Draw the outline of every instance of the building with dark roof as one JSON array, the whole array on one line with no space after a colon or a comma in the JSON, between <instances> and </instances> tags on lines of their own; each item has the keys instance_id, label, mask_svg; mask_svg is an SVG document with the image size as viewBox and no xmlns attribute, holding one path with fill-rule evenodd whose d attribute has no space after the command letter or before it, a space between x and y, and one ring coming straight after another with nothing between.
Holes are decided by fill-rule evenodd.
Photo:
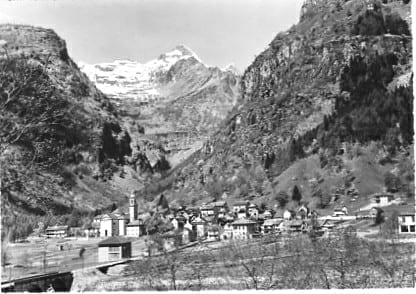
<instances>
[{"instance_id":1,"label":"building with dark roof","mask_svg":"<svg viewBox=\"0 0 416 294\"><path fill-rule=\"evenodd\" d=\"M406 233L415 234L415 225L416 227L415 218L415 207L407 207L399 209L398 224L399 227L398 230L400 234Z\"/></svg>"},{"instance_id":2,"label":"building with dark roof","mask_svg":"<svg viewBox=\"0 0 416 294\"><path fill-rule=\"evenodd\" d=\"M116 261L125 258L130 258L132 254L132 250L131 241L127 239L117 236L112 236L98 243L98 261L101 262Z\"/></svg>"},{"instance_id":3,"label":"building with dark roof","mask_svg":"<svg viewBox=\"0 0 416 294\"><path fill-rule=\"evenodd\" d=\"M280 225L283 221L283 219L268 219L266 220L265 220L262 226L262 232L263 234L274 233L280 231L279 228Z\"/></svg>"},{"instance_id":4,"label":"building with dark roof","mask_svg":"<svg viewBox=\"0 0 416 294\"><path fill-rule=\"evenodd\" d=\"M255 221L248 219L238 219L232 223L231 222L232 229L233 227L232 233L233 239L251 239L255 233L257 223Z\"/></svg>"}]
</instances>

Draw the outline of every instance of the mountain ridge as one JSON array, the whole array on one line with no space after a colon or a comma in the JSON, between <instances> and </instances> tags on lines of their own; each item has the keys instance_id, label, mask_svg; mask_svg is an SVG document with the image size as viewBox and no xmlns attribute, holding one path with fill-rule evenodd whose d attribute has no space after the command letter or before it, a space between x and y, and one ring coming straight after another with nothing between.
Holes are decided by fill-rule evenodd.
<instances>
[{"instance_id":1,"label":"mountain ridge","mask_svg":"<svg viewBox=\"0 0 416 294\"><path fill-rule=\"evenodd\" d=\"M118 61L111 63L104 63L93 65L80 65L82 69L104 93L108 94L112 100L121 110L121 116L126 116L126 120L133 119L144 127L144 134L162 145L169 152L168 159L174 167L177 164L192 152L200 148L202 144L237 102L239 95L239 76L232 70L222 70L216 67L210 67L203 63L196 53L184 45L178 45L169 52L161 54L158 58L142 63L130 61Z\"/></svg>"},{"instance_id":2,"label":"mountain ridge","mask_svg":"<svg viewBox=\"0 0 416 294\"><path fill-rule=\"evenodd\" d=\"M304 6L299 23L285 32L278 33L269 45L244 72L241 83L241 101L202 148L183 165L174 170L171 177L163 182L159 191L163 191L163 185L169 188L163 192L173 201L180 201L194 205L222 197L231 201L243 199L278 205L277 196L281 190L289 194L297 184L304 195L303 201L314 208L321 209L328 207L325 197L344 187L354 173L373 179L366 184L357 179L353 183L362 194L360 199L352 201L345 195L338 202L351 206L352 210L359 209L358 204L367 201L370 193L381 192L385 188L382 179L384 175L395 169L406 174L404 166L407 156L413 163L412 140L404 139L410 137L412 116L411 83L412 70L411 49L411 37L406 29L409 25L407 16L403 20L399 15L409 15L411 5L392 1L385 5L373 0L371 8L366 1L357 0L345 1L330 0L326 1L308 1L313 4ZM361 172L364 167L351 160L352 155L353 159L366 158L377 168L367 170L368 174ZM389 145L389 135L397 142L396 151L385 152ZM305 171L297 168L295 175L287 169L305 162ZM383 157L394 158L395 164L381 164ZM404 187L413 184L413 178L401 178ZM311 171L307 166L314 166L317 154L320 166ZM325 179L317 185L310 184L321 177ZM380 122L382 113L387 120L383 126ZM403 188L404 198L413 196ZM391 116L386 109L399 113ZM393 31L398 27L403 27L403 32ZM404 88L397 87L404 78ZM296 207L296 202L289 202L290 206ZM377 95L384 98L380 101L376 100ZM404 118L399 123L397 116Z\"/></svg>"}]
</instances>

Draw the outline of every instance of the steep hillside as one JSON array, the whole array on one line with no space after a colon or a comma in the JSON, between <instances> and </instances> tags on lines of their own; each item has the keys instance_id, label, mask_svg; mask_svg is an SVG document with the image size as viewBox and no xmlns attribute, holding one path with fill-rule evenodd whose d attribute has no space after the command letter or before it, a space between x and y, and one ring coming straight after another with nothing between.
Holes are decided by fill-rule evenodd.
<instances>
[{"instance_id":1,"label":"steep hillside","mask_svg":"<svg viewBox=\"0 0 416 294\"><path fill-rule=\"evenodd\" d=\"M69 56L64 41L51 30L22 25L0 25L0 109L1 169L2 223L4 228L27 224L30 217L32 225L36 223L34 216L67 214L77 210L86 212L124 202L132 187L139 187L143 185L144 177L151 176L156 168L150 164L144 152L132 144L130 134L122 125L112 104L107 97L98 90L79 69Z\"/></svg>"},{"instance_id":2,"label":"steep hillside","mask_svg":"<svg viewBox=\"0 0 416 294\"><path fill-rule=\"evenodd\" d=\"M400 193L407 196L414 182L413 176L405 175L409 166L413 171L413 140L412 53L410 29L410 5L395 0L385 4L375 1L353 0L317 0L305 1L298 24L287 31L276 36L267 49L258 56L245 72L242 78L242 101L200 151L172 173L171 177L159 183L159 190L169 187L169 197L190 203L199 203L213 198L248 199L273 205L278 203L278 192L286 192L290 195L294 186L298 184L303 195L303 200L313 207L324 208L329 205L328 195L346 193L335 204L344 203L354 208L357 199L348 199L347 190L352 186L361 189L358 193L362 199L367 199L371 193L383 191L385 172L393 172L401 181ZM370 167L358 163L364 159L368 161Z\"/></svg>"},{"instance_id":3,"label":"steep hillside","mask_svg":"<svg viewBox=\"0 0 416 294\"><path fill-rule=\"evenodd\" d=\"M147 62L143 64L133 61L118 61L93 65L81 64L81 68L101 90L109 96L117 106L119 115L124 121L127 129L132 123L137 123L143 126L145 136L140 138L145 138L163 146L169 153L169 159L174 166L189 154L201 147L204 140L214 131L236 103L239 96L239 82L240 78L231 66L223 70L205 65L192 50L183 45L179 45L169 52L162 54L156 59Z\"/></svg>"}]
</instances>

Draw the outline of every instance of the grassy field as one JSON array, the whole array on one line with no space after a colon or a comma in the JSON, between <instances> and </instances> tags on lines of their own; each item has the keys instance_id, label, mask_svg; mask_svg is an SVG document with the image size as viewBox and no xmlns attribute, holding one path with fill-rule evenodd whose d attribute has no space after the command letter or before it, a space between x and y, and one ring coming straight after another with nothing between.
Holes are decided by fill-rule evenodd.
<instances>
[{"instance_id":1,"label":"grassy field","mask_svg":"<svg viewBox=\"0 0 416 294\"><path fill-rule=\"evenodd\" d=\"M219 242L201 245L156 257L146 258L132 262L116 275L99 279L93 283L86 284L82 290L89 291L187 290L274 289L351 288L398 287L414 287L414 244L389 244L385 242L364 240L344 230L327 238L321 238L314 241L304 234L292 235L287 238L273 237L237 242Z\"/></svg>"},{"instance_id":2,"label":"grassy field","mask_svg":"<svg viewBox=\"0 0 416 294\"><path fill-rule=\"evenodd\" d=\"M7 262L11 264L3 268L1 278L3 282L11 279L48 272L61 271L66 271L93 266L98 264L98 243L102 240L98 238L82 239L46 239L38 242L9 244L6 249L8 258ZM145 248L143 239L135 239L132 243L132 256L140 256ZM85 248L84 259L79 258L79 253L81 248ZM44 268L44 256L46 261L46 265ZM59 250L62 245L63 250Z\"/></svg>"}]
</instances>

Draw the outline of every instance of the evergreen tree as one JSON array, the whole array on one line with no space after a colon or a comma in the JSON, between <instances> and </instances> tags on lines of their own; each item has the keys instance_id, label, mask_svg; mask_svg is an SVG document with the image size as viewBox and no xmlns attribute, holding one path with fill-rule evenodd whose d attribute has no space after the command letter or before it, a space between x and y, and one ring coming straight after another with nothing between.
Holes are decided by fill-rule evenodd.
<instances>
[{"instance_id":1,"label":"evergreen tree","mask_svg":"<svg viewBox=\"0 0 416 294\"><path fill-rule=\"evenodd\" d=\"M384 212L380 207L379 209L378 207L377 212L374 222L375 225L382 225L380 224L384 222Z\"/></svg>"},{"instance_id":2,"label":"evergreen tree","mask_svg":"<svg viewBox=\"0 0 416 294\"><path fill-rule=\"evenodd\" d=\"M301 192L300 191L297 185L295 185L293 189L292 196L292 200L295 201L299 203L302 198Z\"/></svg>"}]
</instances>

